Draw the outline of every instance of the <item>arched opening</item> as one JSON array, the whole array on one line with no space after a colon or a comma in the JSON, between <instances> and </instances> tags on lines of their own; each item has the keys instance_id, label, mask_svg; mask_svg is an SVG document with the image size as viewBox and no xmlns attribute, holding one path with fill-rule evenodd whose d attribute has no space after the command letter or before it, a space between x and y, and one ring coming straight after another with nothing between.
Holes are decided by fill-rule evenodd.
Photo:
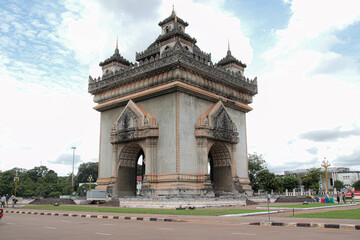
<instances>
[{"instance_id":1,"label":"arched opening","mask_svg":"<svg viewBox=\"0 0 360 240\"><path fill-rule=\"evenodd\" d=\"M230 153L224 144L220 143L214 143L210 149L208 155L208 171L212 185L214 190L215 196L228 195L232 193L233 188L231 168L231 158Z\"/></svg>"},{"instance_id":2,"label":"arched opening","mask_svg":"<svg viewBox=\"0 0 360 240\"><path fill-rule=\"evenodd\" d=\"M140 188L138 192L137 189L142 185L138 181L142 182L143 177L145 173L145 155L143 150L139 144L135 143L132 143L125 146L122 150L119 157L120 163L118 171L118 183L119 195L120 197L129 196L135 196L140 192Z\"/></svg>"}]
</instances>

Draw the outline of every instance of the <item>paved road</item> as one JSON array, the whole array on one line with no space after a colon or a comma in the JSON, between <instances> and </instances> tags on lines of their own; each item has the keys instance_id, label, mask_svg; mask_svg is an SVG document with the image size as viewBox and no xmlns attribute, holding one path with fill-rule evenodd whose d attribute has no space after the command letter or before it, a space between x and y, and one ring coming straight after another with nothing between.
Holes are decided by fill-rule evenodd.
<instances>
[{"instance_id":1,"label":"paved road","mask_svg":"<svg viewBox=\"0 0 360 240\"><path fill-rule=\"evenodd\" d=\"M148 222L117 220L76 218L51 216L25 215L18 214L7 214L0 222L0 240L13 240L32 239L36 240L63 239L84 239L89 240L94 239L98 240L117 239L124 239L128 240L137 239L184 239L189 240L194 239L199 240L222 239L220 240L235 239L265 239L269 240L274 239L289 239L293 240L300 239L339 239L343 240L348 239L358 239L360 235L359 231L323 229L297 228L246 226L223 224L179 223L153 222Z\"/></svg>"}]
</instances>

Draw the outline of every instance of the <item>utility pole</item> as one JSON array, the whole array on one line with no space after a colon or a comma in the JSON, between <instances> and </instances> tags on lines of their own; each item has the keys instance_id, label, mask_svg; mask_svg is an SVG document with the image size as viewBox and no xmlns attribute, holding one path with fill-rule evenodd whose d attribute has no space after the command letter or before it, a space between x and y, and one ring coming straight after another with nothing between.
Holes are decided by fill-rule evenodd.
<instances>
[{"instance_id":1,"label":"utility pole","mask_svg":"<svg viewBox=\"0 0 360 240\"><path fill-rule=\"evenodd\" d=\"M324 157L324 161L323 159L321 166L325 168L325 172L326 184L327 189L326 190L327 194L329 194L329 187L328 178L328 174L327 170L329 166L331 166L330 162L329 164L329 161L326 160L326 157Z\"/></svg>"},{"instance_id":2,"label":"utility pole","mask_svg":"<svg viewBox=\"0 0 360 240\"><path fill-rule=\"evenodd\" d=\"M16 197L17 183L18 181L19 183L19 177L17 177L17 174L14 178L15 185L15 189L14 196Z\"/></svg>"}]
</instances>

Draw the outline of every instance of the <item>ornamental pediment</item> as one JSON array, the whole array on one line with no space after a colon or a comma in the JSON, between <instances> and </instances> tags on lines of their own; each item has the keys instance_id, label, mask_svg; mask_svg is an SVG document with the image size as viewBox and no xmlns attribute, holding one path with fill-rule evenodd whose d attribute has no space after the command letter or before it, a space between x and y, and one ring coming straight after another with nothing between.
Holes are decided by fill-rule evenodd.
<instances>
[{"instance_id":1,"label":"ornamental pediment","mask_svg":"<svg viewBox=\"0 0 360 240\"><path fill-rule=\"evenodd\" d=\"M236 143L239 141L238 136L236 125L235 125L222 102L223 101L219 101L210 108L209 108L207 112L199 116L195 128L195 133L196 137L204 137Z\"/></svg>"},{"instance_id":2,"label":"ornamental pediment","mask_svg":"<svg viewBox=\"0 0 360 240\"><path fill-rule=\"evenodd\" d=\"M139 106L131 100L130 100L113 125L112 129L110 142L115 143L134 140L141 139L149 137L158 137L158 127L156 119L153 115L147 113Z\"/></svg>"}]
</instances>

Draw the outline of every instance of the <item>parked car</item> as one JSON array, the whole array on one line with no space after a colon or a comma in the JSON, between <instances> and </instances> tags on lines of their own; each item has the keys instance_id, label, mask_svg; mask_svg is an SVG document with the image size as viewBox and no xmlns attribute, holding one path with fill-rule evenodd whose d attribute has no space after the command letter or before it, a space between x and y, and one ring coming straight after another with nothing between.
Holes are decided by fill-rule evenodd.
<instances>
[{"instance_id":1,"label":"parked car","mask_svg":"<svg viewBox=\"0 0 360 240\"><path fill-rule=\"evenodd\" d=\"M0 208L0 220L3 216L3 208Z\"/></svg>"}]
</instances>

